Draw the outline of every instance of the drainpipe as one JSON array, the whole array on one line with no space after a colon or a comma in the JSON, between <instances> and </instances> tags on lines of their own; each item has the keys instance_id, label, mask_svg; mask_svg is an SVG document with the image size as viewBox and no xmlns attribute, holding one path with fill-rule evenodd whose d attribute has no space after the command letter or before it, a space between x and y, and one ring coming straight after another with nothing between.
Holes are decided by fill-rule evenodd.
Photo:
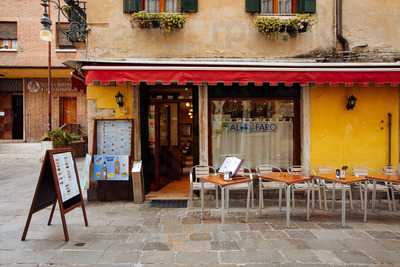
<instances>
[{"instance_id":1,"label":"drainpipe","mask_svg":"<svg viewBox=\"0 0 400 267\"><path fill-rule=\"evenodd\" d=\"M348 53L349 53L350 49L349 47L349 43L345 37L343 35L343 29L342 25L343 15L343 9L342 0L336 0L336 38L339 43L341 47L341 52L343 52L343 56Z\"/></svg>"},{"instance_id":2,"label":"drainpipe","mask_svg":"<svg viewBox=\"0 0 400 267\"><path fill-rule=\"evenodd\" d=\"M392 152L391 148L392 144L392 114L390 113L388 113L388 166L392 166L391 152Z\"/></svg>"}]
</instances>

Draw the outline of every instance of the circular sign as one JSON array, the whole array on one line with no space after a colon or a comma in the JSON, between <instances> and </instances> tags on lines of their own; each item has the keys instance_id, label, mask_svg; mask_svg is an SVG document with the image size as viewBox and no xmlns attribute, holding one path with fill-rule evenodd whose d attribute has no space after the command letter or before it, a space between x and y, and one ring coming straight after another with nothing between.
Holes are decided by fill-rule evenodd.
<instances>
[{"instance_id":1,"label":"circular sign","mask_svg":"<svg viewBox=\"0 0 400 267\"><path fill-rule=\"evenodd\" d=\"M33 93L36 93L40 91L41 87L40 83L37 81L28 81L27 86L28 90Z\"/></svg>"}]
</instances>

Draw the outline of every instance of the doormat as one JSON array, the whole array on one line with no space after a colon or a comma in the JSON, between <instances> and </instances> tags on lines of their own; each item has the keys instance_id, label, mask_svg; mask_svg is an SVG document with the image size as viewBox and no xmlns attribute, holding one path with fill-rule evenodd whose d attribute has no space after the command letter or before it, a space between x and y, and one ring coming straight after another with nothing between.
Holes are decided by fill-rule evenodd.
<instances>
[{"instance_id":1,"label":"doormat","mask_svg":"<svg viewBox=\"0 0 400 267\"><path fill-rule=\"evenodd\" d=\"M159 208L187 208L187 200L152 200L150 203L150 207Z\"/></svg>"}]
</instances>

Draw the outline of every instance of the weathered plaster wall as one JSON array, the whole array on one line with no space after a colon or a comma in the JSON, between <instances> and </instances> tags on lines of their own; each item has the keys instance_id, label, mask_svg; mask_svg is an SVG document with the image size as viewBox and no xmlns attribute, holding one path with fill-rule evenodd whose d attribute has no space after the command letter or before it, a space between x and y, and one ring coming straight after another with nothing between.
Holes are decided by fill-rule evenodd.
<instances>
[{"instance_id":1,"label":"weathered plaster wall","mask_svg":"<svg viewBox=\"0 0 400 267\"><path fill-rule=\"evenodd\" d=\"M400 51L400 26L400 1L392 0L362 0L360 1L343 1L343 30L344 36L348 39L351 48L353 47L367 44L368 45L367 49L372 50L377 49L387 51Z\"/></svg>"},{"instance_id":2,"label":"weathered plaster wall","mask_svg":"<svg viewBox=\"0 0 400 267\"><path fill-rule=\"evenodd\" d=\"M366 166L372 168L381 168L388 162L388 123L387 114L392 112L392 164L396 165L398 161L399 105L399 89L379 87L361 88L354 87L350 88L340 88L319 87L311 89L310 112L311 120L310 124L311 130L311 165L315 168L319 166L328 166L337 168L346 165L350 167L359 166ZM352 94L358 98L355 109L351 111L347 111L345 107L347 101L347 97Z\"/></svg>"},{"instance_id":3,"label":"weathered plaster wall","mask_svg":"<svg viewBox=\"0 0 400 267\"><path fill-rule=\"evenodd\" d=\"M335 46L334 31L334 0L318 1L317 9L316 22L312 31L286 41L269 39L257 31L253 24L254 16L245 12L245 0L205 0L199 1L199 12L192 14L188 14L187 22L184 29L171 33L164 33L158 29L146 29L132 28L129 15L123 13L122 0L104 0L100 2L96 0L88 0L88 19L91 30L89 35L88 54L90 58L152 58L159 57L180 58L184 57L191 58L225 57L230 58L268 58L291 57L302 54L306 54L314 50L323 50L330 49Z\"/></svg>"}]
</instances>

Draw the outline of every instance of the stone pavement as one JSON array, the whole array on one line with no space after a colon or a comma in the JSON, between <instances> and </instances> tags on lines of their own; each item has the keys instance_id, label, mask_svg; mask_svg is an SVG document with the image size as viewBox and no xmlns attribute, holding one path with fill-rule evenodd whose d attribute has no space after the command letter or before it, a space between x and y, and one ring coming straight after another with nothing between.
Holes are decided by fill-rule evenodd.
<instances>
[{"instance_id":1,"label":"stone pavement","mask_svg":"<svg viewBox=\"0 0 400 267\"><path fill-rule=\"evenodd\" d=\"M356 211L350 214L348 227L344 228L340 226L339 210L335 213L316 210L310 222L305 222L305 210L301 207L294 210L293 225L289 228L285 227L284 213L280 213L276 207L269 204L262 217L257 217L255 209L251 214L249 223L243 223L244 214L242 210L232 209L225 225L220 225L217 210L212 210L201 223L197 209L166 209L150 208L148 204L138 205L130 203L87 203L89 227L84 227L81 211L77 209L67 215L71 242L64 242L59 214L55 213L54 223L51 227L46 225L50 209L37 213L33 218L26 242L21 242L20 239L39 171L38 153L29 153L22 144L18 149L4 149L0 146L0 266L18 266L23 267L44 266L48 267L75 266L248 266L400 266L400 227L398 215L387 214L383 211L370 217L370 221L364 225L360 212ZM208 207L213 207L213 203L208 203Z\"/></svg>"}]
</instances>

